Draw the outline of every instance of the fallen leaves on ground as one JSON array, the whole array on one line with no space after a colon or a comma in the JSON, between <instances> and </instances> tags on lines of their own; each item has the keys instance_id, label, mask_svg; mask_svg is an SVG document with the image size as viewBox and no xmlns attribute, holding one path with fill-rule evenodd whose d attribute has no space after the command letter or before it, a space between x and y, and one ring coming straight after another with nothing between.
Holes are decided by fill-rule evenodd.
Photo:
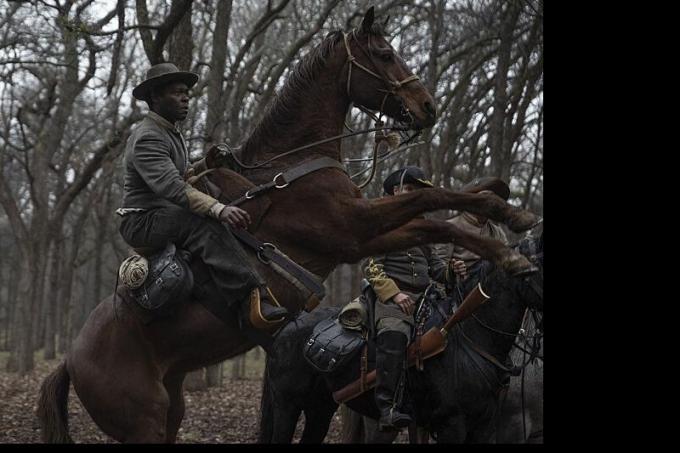
<instances>
[{"instance_id":1,"label":"fallen leaves on ground","mask_svg":"<svg viewBox=\"0 0 680 453\"><path fill-rule=\"evenodd\" d=\"M186 413L178 434L178 443L255 443L257 439L261 385L261 379L228 380L224 378L222 386L193 392L185 392ZM23 377L15 373L0 372L0 443L41 443L40 433L35 413L39 389L44 378L58 366L61 359L47 361L39 361L32 372ZM84 409L71 387L69 394L69 432L75 443L115 443L115 441L101 432ZM339 410L333 418L325 443L340 443L341 425ZM298 442L302 431L303 421L301 416L296 432L294 442ZM404 442L404 433L399 436L398 441Z\"/></svg>"}]
</instances>

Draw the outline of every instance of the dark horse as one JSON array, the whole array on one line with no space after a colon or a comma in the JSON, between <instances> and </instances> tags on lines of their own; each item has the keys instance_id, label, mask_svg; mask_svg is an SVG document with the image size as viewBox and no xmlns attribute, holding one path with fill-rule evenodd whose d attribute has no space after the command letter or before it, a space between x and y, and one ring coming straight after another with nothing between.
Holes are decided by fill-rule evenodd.
<instances>
[{"instance_id":1,"label":"dark horse","mask_svg":"<svg viewBox=\"0 0 680 453\"><path fill-rule=\"evenodd\" d=\"M239 355L255 346L234 324L227 325L198 303L181 304L174 315L145 325L126 305L114 307L111 295L92 311L63 363L42 384L38 408L45 442L69 442L66 402L70 383L95 423L106 433L118 441L144 443L174 442L184 413L183 382L187 372ZM467 194L434 188L380 200L366 200L347 174L336 168L324 168L294 181L289 187L273 191L240 205L256 219L250 229L259 239L274 244L287 255L323 280L340 263L356 262L366 256L430 242L456 242L512 272L521 272L533 267L523 256L493 240L481 240L444 221L413 219L423 212L441 209L463 209L506 223L513 231L523 231L541 221L536 215L512 206L492 195ZM288 154L261 167L256 165L289 150L338 135L352 103L371 110L379 111L417 131L435 124L435 101L385 39L381 25L374 23L372 7L364 16L360 28L347 34L340 31L331 33L294 68L262 120L242 148L241 160L257 169L242 172L249 180L233 172L220 170L208 177L223 193L238 197L257 184L274 179L282 171L323 155L342 162L340 142L325 142L299 153ZM297 287L251 256L280 303L297 314L307 302Z\"/></svg>"},{"instance_id":2,"label":"dark horse","mask_svg":"<svg viewBox=\"0 0 680 453\"><path fill-rule=\"evenodd\" d=\"M492 297L469 318L456 325L449 335L446 349L439 355L425 361L423 372L410 367L407 374L407 388L410 395L416 423L426 429L440 443L475 443L495 441L496 416L500 393L510 375L506 361L522 322L527 308L543 311L542 289L542 258L536 261L539 267L539 274L514 278L488 261L484 261L480 270L479 279L484 291ZM277 337L273 350L267 357L263 389L259 442L290 443L301 411L306 417L301 442L310 443L322 442L338 405L332 398L332 392L357 378L359 373L358 355L352 365L333 374L319 373L310 366L300 352L316 324L338 313L340 308L326 308L300 315L295 322L287 325ZM346 403L349 408L365 416L376 419L378 415L371 390ZM397 434L373 436L371 440L383 443L392 441ZM471 291L478 280L469 279L460 290L463 295ZM443 323L444 317L435 308L433 312ZM497 363L485 357L484 353L492 356Z\"/></svg>"},{"instance_id":3,"label":"dark horse","mask_svg":"<svg viewBox=\"0 0 680 453\"><path fill-rule=\"evenodd\" d=\"M528 317L523 327L529 336L528 341L521 343L522 349L516 348L511 352L511 357L514 363L527 363L521 376L512 378L506 395L502 396L498 423L497 442L502 443L543 443L543 357L542 342L539 346L537 357L531 357L532 348L525 347L533 344L532 338L537 334L536 323L533 317Z\"/></svg>"}]
</instances>

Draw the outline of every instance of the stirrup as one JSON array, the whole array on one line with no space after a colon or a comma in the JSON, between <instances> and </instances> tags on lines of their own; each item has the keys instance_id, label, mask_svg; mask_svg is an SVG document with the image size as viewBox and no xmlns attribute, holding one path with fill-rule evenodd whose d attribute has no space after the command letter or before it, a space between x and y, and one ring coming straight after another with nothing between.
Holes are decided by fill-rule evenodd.
<instances>
[{"instance_id":1,"label":"stirrup","mask_svg":"<svg viewBox=\"0 0 680 453\"><path fill-rule=\"evenodd\" d=\"M250 297L250 301L249 322L257 329L267 330L279 325L283 321L285 320L285 316L274 320L266 320L262 314L261 305L260 288L255 287L251 292ZM281 306L276 299L268 287L265 288L274 307L281 307Z\"/></svg>"}]
</instances>

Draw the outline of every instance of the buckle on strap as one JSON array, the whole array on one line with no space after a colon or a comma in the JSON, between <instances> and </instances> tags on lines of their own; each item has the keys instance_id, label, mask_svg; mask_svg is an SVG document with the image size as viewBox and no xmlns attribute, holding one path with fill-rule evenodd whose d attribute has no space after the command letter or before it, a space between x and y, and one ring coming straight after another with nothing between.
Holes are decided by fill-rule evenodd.
<instances>
[{"instance_id":1,"label":"buckle on strap","mask_svg":"<svg viewBox=\"0 0 680 453\"><path fill-rule=\"evenodd\" d=\"M257 249L256 253L258 260L259 260L263 263L268 265L271 261L271 258L266 258L263 254L266 248L270 248L272 251L276 250L276 246L274 244L270 243L266 242L268 243L264 243Z\"/></svg>"},{"instance_id":2,"label":"buckle on strap","mask_svg":"<svg viewBox=\"0 0 680 453\"><path fill-rule=\"evenodd\" d=\"M283 172L279 173L273 178L273 180L276 189L281 189L287 187L289 184L289 182L285 182L283 185L279 185L276 180L278 178L283 176Z\"/></svg>"}]
</instances>

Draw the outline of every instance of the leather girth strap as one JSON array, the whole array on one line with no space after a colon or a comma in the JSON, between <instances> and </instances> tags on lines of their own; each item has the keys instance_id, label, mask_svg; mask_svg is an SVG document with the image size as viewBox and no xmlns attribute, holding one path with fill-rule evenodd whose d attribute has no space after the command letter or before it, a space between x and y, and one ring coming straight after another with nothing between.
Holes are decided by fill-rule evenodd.
<instances>
[{"instance_id":1,"label":"leather girth strap","mask_svg":"<svg viewBox=\"0 0 680 453\"><path fill-rule=\"evenodd\" d=\"M325 289L323 285L315 280L309 272L303 267L299 265L283 254L271 243L264 243L247 231L243 229L234 229L232 232L236 238L255 250L257 256L263 263L268 264L272 262L279 266L286 272L295 278L314 294L306 303L305 310L310 311L319 304L325 295Z\"/></svg>"},{"instance_id":2,"label":"leather girth strap","mask_svg":"<svg viewBox=\"0 0 680 453\"><path fill-rule=\"evenodd\" d=\"M346 173L345 167L339 162L329 157L322 157L302 164L289 170L279 173L269 182L257 186L248 190L244 195L230 203L229 206L236 206L265 192L273 188L279 189L287 187L290 183L303 176L324 168L336 168Z\"/></svg>"}]
</instances>

